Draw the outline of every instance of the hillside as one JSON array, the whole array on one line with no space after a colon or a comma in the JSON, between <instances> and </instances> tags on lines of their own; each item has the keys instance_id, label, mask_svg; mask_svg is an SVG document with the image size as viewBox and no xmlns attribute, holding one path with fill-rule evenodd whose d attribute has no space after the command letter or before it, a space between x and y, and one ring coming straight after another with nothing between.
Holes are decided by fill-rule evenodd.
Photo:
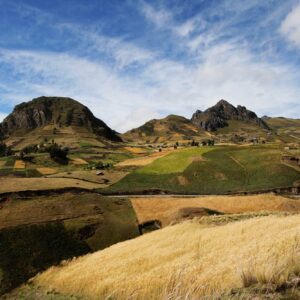
<instances>
[{"instance_id":1,"label":"hillside","mask_svg":"<svg viewBox=\"0 0 300 300\"><path fill-rule=\"evenodd\" d=\"M191 140L196 137L210 137L204 131L198 128L189 120L181 116L175 115L170 115L165 118L161 119L154 119L137 128L131 130L122 135L124 139L130 141L141 141L153 143L158 143L171 141L173 142L180 141L184 141Z\"/></svg>"},{"instance_id":2,"label":"hillside","mask_svg":"<svg viewBox=\"0 0 300 300\"><path fill-rule=\"evenodd\" d=\"M39 272L66 259L102 249L120 241L123 241L138 236L139 232L134 211L130 202L126 199L110 199L102 197L98 194L82 190L70 189L69 193L64 191L36 193L14 194L4 196L0 195L0 295L4 292L11 290Z\"/></svg>"},{"instance_id":3,"label":"hillside","mask_svg":"<svg viewBox=\"0 0 300 300\"><path fill-rule=\"evenodd\" d=\"M174 115L170 115L162 119L155 119L147 122L143 125L137 128L131 130L123 134L123 138L128 141L135 141L154 143L159 143L171 141L174 142L181 142L194 140L199 141L213 139L218 142L246 143L244 142L274 141L274 138L267 123L253 112L242 106L235 107L225 100L220 100L217 104L203 111L197 110L193 115L191 120L185 118L181 116Z\"/></svg>"},{"instance_id":4,"label":"hillside","mask_svg":"<svg viewBox=\"0 0 300 300\"><path fill-rule=\"evenodd\" d=\"M286 142L294 142L299 143L300 141L300 119L293 119L281 117L263 117L263 120L267 123L270 128L275 131L278 137L282 140Z\"/></svg>"},{"instance_id":5,"label":"hillside","mask_svg":"<svg viewBox=\"0 0 300 300\"><path fill-rule=\"evenodd\" d=\"M108 299L112 297L116 299L199 299L204 296L211 298L226 294L233 297L240 293L249 293L247 298L243 294L235 299L253 299L250 294L256 299L266 299L253 296L274 295L271 299L297 299L297 273L299 276L299 242L300 218L299 214L289 216L279 215L251 218L251 215L236 215L232 218L224 216L208 217L168 227L142 236L135 239L117 244L98 252L75 259L58 267L53 267L35 278L32 283L49 291L54 291L75 296L81 296L87 299ZM289 288L294 294L294 298L278 298L285 294ZM231 222L239 219L244 221ZM268 283L268 289L263 288Z\"/></svg>"},{"instance_id":6,"label":"hillside","mask_svg":"<svg viewBox=\"0 0 300 300\"><path fill-rule=\"evenodd\" d=\"M10 140L13 145L21 144L23 140L28 140L24 143L40 141L44 138L53 139L71 139L75 141L78 135L77 142L83 137L112 141L121 141L120 137L102 121L96 118L89 109L78 102L70 98L60 97L40 97L28 102L17 105L11 114L6 117L0 125L0 135L5 139Z\"/></svg>"},{"instance_id":7,"label":"hillside","mask_svg":"<svg viewBox=\"0 0 300 300\"><path fill-rule=\"evenodd\" d=\"M110 193L119 193L138 194L153 190L159 190L179 194L227 194L239 192L247 192L260 191L282 187L288 187L298 183L300 179L300 171L282 162L283 148L277 145L258 145L256 146L229 146L207 147L192 147L184 149L178 149L165 156L159 158L147 165L138 168L105 190Z\"/></svg>"}]
</instances>

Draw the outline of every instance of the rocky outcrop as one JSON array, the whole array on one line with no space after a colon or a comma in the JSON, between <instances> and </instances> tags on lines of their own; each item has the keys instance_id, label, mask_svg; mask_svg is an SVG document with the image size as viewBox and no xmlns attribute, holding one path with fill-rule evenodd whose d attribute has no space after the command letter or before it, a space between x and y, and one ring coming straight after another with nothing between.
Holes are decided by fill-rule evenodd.
<instances>
[{"instance_id":1,"label":"rocky outcrop","mask_svg":"<svg viewBox=\"0 0 300 300\"><path fill-rule=\"evenodd\" d=\"M237 120L250 122L254 123L263 128L269 130L269 128L265 121L260 118L253 112L249 110L245 107L239 105L236 107L224 100L220 100L216 105L204 111L197 110L193 115L191 120L196 126L205 130L210 131L214 131L218 129L218 128L222 128L228 126L228 120Z\"/></svg>"},{"instance_id":2,"label":"rocky outcrop","mask_svg":"<svg viewBox=\"0 0 300 300\"><path fill-rule=\"evenodd\" d=\"M57 128L69 126L75 126L84 127L100 137L115 141L121 141L120 137L102 121L96 118L89 109L80 103L70 98L60 97L39 97L29 102L23 103L16 106L11 114L7 117L4 120L0 125L0 136L7 137L19 133L27 133L37 128L46 126L47 125L52 125Z\"/></svg>"}]
</instances>

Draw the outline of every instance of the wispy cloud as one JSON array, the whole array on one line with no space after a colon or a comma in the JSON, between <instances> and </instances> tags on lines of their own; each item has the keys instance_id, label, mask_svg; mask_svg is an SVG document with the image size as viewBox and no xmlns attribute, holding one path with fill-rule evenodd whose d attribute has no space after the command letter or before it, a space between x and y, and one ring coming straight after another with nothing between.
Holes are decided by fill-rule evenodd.
<instances>
[{"instance_id":1,"label":"wispy cloud","mask_svg":"<svg viewBox=\"0 0 300 300\"><path fill-rule=\"evenodd\" d=\"M300 2L298 5L294 7L291 11L286 17L282 23L280 29L280 31L285 38L295 46L300 47Z\"/></svg>"},{"instance_id":2,"label":"wispy cloud","mask_svg":"<svg viewBox=\"0 0 300 300\"><path fill-rule=\"evenodd\" d=\"M180 114L190 118L195 109L203 109L214 104L222 97L236 104L244 105L261 114L299 117L300 74L299 67L275 56L271 60L268 52L253 50L253 44L273 43L274 36L266 36L254 43L260 33L256 29L245 27L242 22L249 19L244 16L255 16L259 13L253 8L258 7L260 12L267 4L255 0L243 5L238 0L223 1L216 7L205 6L204 12L194 14L187 18L177 18L181 11L169 9L160 2L154 5L144 2L138 7L139 13L151 28L151 35L147 30L144 37L138 40L134 34L104 34L100 26L69 22L49 13L39 14L40 9L27 7L23 10L18 6L19 13L34 19L36 24L47 27L53 34L52 38L55 48L48 47L51 39L47 39L47 47L25 50L12 47L0 47L0 103L11 108L15 104L42 95L55 95L68 96L78 100L89 106L96 116L104 120L108 125L121 132L138 126L150 119L162 117L171 113ZM274 23L281 24L282 13L272 10L272 15L263 16L263 27L270 28L278 33L279 29ZM296 6L282 23L280 31L289 33L298 24L295 16ZM148 42L153 38L158 45L153 51ZM59 40L63 45L56 45ZM269 2L267 8L271 11Z\"/></svg>"},{"instance_id":3,"label":"wispy cloud","mask_svg":"<svg viewBox=\"0 0 300 300\"><path fill-rule=\"evenodd\" d=\"M147 19L159 28L167 28L172 21L173 17L172 13L162 8L156 9L152 6L146 2L142 2L141 9Z\"/></svg>"}]
</instances>

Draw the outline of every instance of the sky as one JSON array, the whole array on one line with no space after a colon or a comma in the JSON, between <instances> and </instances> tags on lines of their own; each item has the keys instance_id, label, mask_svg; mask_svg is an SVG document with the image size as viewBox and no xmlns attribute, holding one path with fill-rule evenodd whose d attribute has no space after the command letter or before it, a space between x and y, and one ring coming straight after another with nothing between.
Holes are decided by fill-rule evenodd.
<instances>
[{"instance_id":1,"label":"sky","mask_svg":"<svg viewBox=\"0 0 300 300\"><path fill-rule=\"evenodd\" d=\"M90 108L95 115L117 131L124 132L154 118L161 118L171 114L178 114L189 118L197 109L204 110L222 98L235 105L243 105L260 115L300 118L300 0L150 0L0 0L0 121L11 112L16 104L41 96L64 96L74 98Z\"/></svg>"}]
</instances>

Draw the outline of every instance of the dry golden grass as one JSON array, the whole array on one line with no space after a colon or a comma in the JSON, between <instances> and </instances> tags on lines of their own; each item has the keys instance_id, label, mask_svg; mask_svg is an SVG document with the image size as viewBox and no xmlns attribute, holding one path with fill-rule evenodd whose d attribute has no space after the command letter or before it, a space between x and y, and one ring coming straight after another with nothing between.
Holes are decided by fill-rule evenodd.
<instances>
[{"instance_id":1,"label":"dry golden grass","mask_svg":"<svg viewBox=\"0 0 300 300\"><path fill-rule=\"evenodd\" d=\"M0 161L0 167L1 169L4 165L5 167L6 162L7 161Z\"/></svg>"},{"instance_id":2,"label":"dry golden grass","mask_svg":"<svg viewBox=\"0 0 300 300\"><path fill-rule=\"evenodd\" d=\"M164 156L172 152L169 150L164 150L166 151L159 152L155 152L151 154L148 156L140 157L129 159L128 159L117 164L115 166L123 167L132 166L143 166L147 165L151 163L157 159Z\"/></svg>"},{"instance_id":3,"label":"dry golden grass","mask_svg":"<svg viewBox=\"0 0 300 300\"><path fill-rule=\"evenodd\" d=\"M30 190L44 190L64 188L72 187L76 187L88 189L92 189L101 188L102 186L101 184L93 183L76 179L66 178L9 178L1 177L0 193L13 192L23 191Z\"/></svg>"},{"instance_id":4,"label":"dry golden grass","mask_svg":"<svg viewBox=\"0 0 300 300\"><path fill-rule=\"evenodd\" d=\"M105 175L100 176L96 174L99 171L89 170L78 170L74 171L62 172L52 175L48 177L55 178L67 178L80 179L84 180L101 184L101 187L106 187L117 182L127 175L129 173L119 170L106 170L101 172ZM104 179L108 179L108 182L104 184Z\"/></svg>"},{"instance_id":5,"label":"dry golden grass","mask_svg":"<svg viewBox=\"0 0 300 300\"><path fill-rule=\"evenodd\" d=\"M80 158L73 158L71 159L71 163L73 163L75 165L84 165L88 164L88 162Z\"/></svg>"},{"instance_id":6,"label":"dry golden grass","mask_svg":"<svg viewBox=\"0 0 300 300\"><path fill-rule=\"evenodd\" d=\"M157 219L161 221L163 226L170 224L174 220L174 216L181 208L199 207L203 207L226 213L241 213L248 212L269 211L276 212L281 211L296 212L300 212L300 201L291 199L276 195L269 193L271 194L266 194L243 196L203 196L192 198L165 197L137 198L132 198L131 201L136 212L139 223L143 223L147 221Z\"/></svg>"},{"instance_id":7,"label":"dry golden grass","mask_svg":"<svg viewBox=\"0 0 300 300\"><path fill-rule=\"evenodd\" d=\"M143 154L147 153L147 150L145 148L137 147L124 147L124 149L132 153L137 154Z\"/></svg>"},{"instance_id":8,"label":"dry golden grass","mask_svg":"<svg viewBox=\"0 0 300 300\"><path fill-rule=\"evenodd\" d=\"M26 165L26 163L24 161L20 160L16 160L14 165L14 169L25 169Z\"/></svg>"},{"instance_id":9,"label":"dry golden grass","mask_svg":"<svg viewBox=\"0 0 300 300\"><path fill-rule=\"evenodd\" d=\"M41 168L37 168L37 171L44 175L49 175L53 174L57 172L57 169L53 168L45 167L39 167Z\"/></svg>"},{"instance_id":10,"label":"dry golden grass","mask_svg":"<svg viewBox=\"0 0 300 300\"><path fill-rule=\"evenodd\" d=\"M206 226L195 221L174 225L110 247L104 250L75 259L60 266L51 268L34 279L34 283L49 290L53 290L63 293L81 296L91 299L150 299L192 299L213 299L217 295L225 293L234 288L240 288L253 283L270 283L279 284L286 281L290 276L300 274L300 214L291 216L269 216L250 219L219 226Z\"/></svg>"}]
</instances>

